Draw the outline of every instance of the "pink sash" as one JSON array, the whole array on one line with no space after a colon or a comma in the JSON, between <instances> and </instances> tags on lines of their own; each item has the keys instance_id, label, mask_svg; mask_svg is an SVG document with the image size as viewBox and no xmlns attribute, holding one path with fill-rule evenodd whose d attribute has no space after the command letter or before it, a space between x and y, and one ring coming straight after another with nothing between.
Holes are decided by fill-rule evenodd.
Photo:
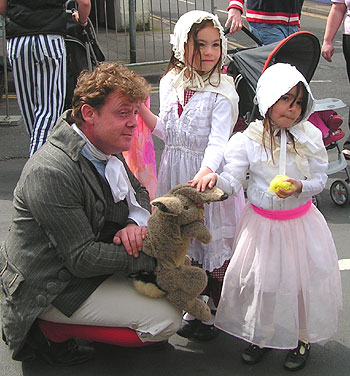
<instances>
[{"instance_id":1,"label":"pink sash","mask_svg":"<svg viewBox=\"0 0 350 376\"><path fill-rule=\"evenodd\" d=\"M307 211L310 209L312 202L311 198L307 203L296 208L288 210L269 210L263 209L252 204L251 205L255 212L260 215L267 218L274 220L288 220L297 218L302 216L307 213Z\"/></svg>"}]
</instances>

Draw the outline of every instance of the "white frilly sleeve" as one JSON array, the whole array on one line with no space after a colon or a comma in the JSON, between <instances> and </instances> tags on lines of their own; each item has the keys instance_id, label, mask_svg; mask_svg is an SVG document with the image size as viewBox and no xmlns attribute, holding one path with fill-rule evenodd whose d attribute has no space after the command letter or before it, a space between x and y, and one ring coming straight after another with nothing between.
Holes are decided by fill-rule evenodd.
<instances>
[{"instance_id":1,"label":"white frilly sleeve","mask_svg":"<svg viewBox=\"0 0 350 376\"><path fill-rule=\"evenodd\" d=\"M310 179L303 180L301 181L303 186L302 191L299 195L300 198L314 196L318 194L323 191L326 185L328 177L327 175L328 163L319 160L315 158L308 158L311 177Z\"/></svg>"},{"instance_id":2,"label":"white frilly sleeve","mask_svg":"<svg viewBox=\"0 0 350 376\"><path fill-rule=\"evenodd\" d=\"M204 156L201 167L209 167L214 172L217 170L223 160L224 150L229 139L231 131L231 124L237 120L238 112L238 102L236 111L232 110L232 106L229 100L222 95L218 94L212 115L211 131L209 137L208 144L205 150Z\"/></svg>"}]
</instances>

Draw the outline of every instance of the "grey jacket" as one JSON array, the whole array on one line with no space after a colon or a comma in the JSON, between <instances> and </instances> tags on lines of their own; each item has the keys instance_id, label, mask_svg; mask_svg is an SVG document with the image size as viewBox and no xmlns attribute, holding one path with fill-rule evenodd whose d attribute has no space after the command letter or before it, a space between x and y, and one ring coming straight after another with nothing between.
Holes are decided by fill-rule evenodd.
<instances>
[{"instance_id":1,"label":"grey jacket","mask_svg":"<svg viewBox=\"0 0 350 376\"><path fill-rule=\"evenodd\" d=\"M90 162L80 154L85 142L68 124L69 115L65 112L55 127L50 138L26 164L14 192L14 206L13 221L6 242L1 246L0 259L1 291L2 290L1 304L3 336L10 348L14 359L21 359L21 349L25 345L28 332L36 319L51 303L69 317L106 277L116 272L128 273L143 270L153 270L155 263L154 259L142 253L137 259L127 254L124 247L112 244L113 234L129 223L127 201L114 203L109 187ZM136 197L141 206L150 210L150 206L148 193L126 167L132 184L136 192Z\"/></svg>"}]
</instances>

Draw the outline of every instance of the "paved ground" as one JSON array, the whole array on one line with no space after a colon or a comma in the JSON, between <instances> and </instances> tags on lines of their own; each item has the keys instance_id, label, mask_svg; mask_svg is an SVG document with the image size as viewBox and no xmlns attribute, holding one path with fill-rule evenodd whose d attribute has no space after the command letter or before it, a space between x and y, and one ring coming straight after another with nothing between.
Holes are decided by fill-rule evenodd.
<instances>
[{"instance_id":1,"label":"paved ground","mask_svg":"<svg viewBox=\"0 0 350 376\"><path fill-rule=\"evenodd\" d=\"M283 375L287 373L282 367L285 351L273 351L266 355L266 359L258 366L247 366L240 361L240 353L247 346L244 342L222 333L214 341L207 343L199 343L185 340L176 335L171 338L169 345L165 349L157 351L146 349L139 350L118 348L101 344L97 345L97 356L95 360L79 367L65 368L53 368L39 361L29 364L23 364L12 361L4 343L0 341L0 376L15 376L19 375L30 376L58 375L63 376L121 375L125 376L146 375L206 375L214 376L241 375ZM0 241L5 239L11 216L11 205L12 193L28 153L28 138L21 124L17 126L0 126ZM350 297L348 291L344 291L344 309L341 315L339 326L341 328L331 341L313 346L309 363L306 369L299 372L299 375L343 376L349 375L350 363L350 334L348 321L350 310ZM331 229L339 251L339 259L349 258L349 208L338 208L334 210L329 198L329 184L327 188L322 194L322 210ZM329 10L329 5L321 2L311 1L304 1L304 11L326 15ZM161 69L157 67L141 67L134 69L152 81L157 80ZM18 109L13 99L10 104L10 115L18 115ZM349 272L342 274L343 284L349 286ZM0 116L6 113L4 100L0 104Z\"/></svg>"}]
</instances>

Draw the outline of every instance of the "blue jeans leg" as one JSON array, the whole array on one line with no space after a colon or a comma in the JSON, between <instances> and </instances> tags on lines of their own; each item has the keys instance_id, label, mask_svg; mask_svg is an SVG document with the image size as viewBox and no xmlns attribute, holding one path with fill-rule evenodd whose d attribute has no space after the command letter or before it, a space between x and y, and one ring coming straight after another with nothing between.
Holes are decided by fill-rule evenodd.
<instances>
[{"instance_id":1,"label":"blue jeans leg","mask_svg":"<svg viewBox=\"0 0 350 376\"><path fill-rule=\"evenodd\" d=\"M290 26L279 24L266 24L262 23L250 22L249 24L252 32L255 35L261 40L264 45L273 43L278 42L290 35L298 31L298 25Z\"/></svg>"}]
</instances>

